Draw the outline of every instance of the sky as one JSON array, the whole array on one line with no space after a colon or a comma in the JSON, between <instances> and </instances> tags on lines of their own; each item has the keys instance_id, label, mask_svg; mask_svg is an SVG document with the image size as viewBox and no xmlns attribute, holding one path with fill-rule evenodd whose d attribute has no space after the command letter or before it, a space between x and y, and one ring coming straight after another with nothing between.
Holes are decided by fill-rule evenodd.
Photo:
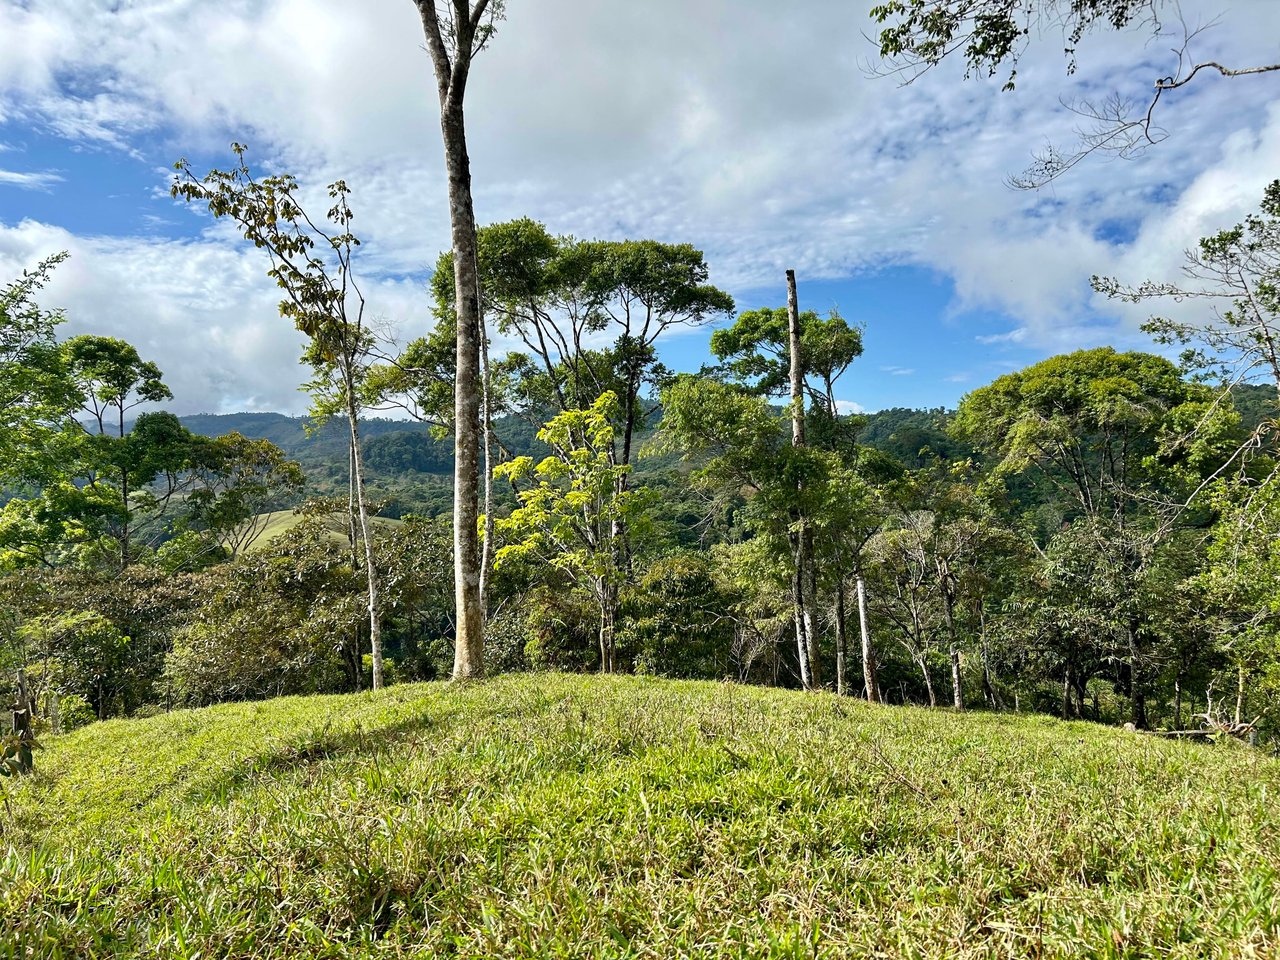
<instances>
[{"instance_id":1,"label":"sky","mask_svg":"<svg viewBox=\"0 0 1280 960\"><path fill-rule=\"evenodd\" d=\"M1017 91L1001 93L1000 79L964 79L961 64L945 64L906 86L877 73L869 0L510 0L496 39L475 62L466 106L477 218L482 223L532 216L555 233L602 239L644 238L691 243L705 251L713 282L733 295L740 309L785 304L785 269L796 269L802 309L831 310L865 326L866 351L839 384L845 409L954 405L964 393L1048 355L1087 347L1154 348L1139 328L1151 309L1110 303L1090 291L1090 275L1176 281L1186 247L1256 210L1265 184L1280 176L1280 73L1228 80L1209 74L1162 100L1157 118L1170 137L1135 161L1092 158L1043 190L1023 193L1005 185L1046 142L1069 143L1077 120L1063 103L1117 93L1141 101L1172 66L1183 28L1092 35L1079 48L1077 73L1068 77L1060 32L1035 37L1019 69ZM245 142L254 169L292 172L310 192L341 176L352 187L362 275L373 314L401 339L421 336L432 324L426 277L450 237L434 84L415 6L408 0L0 0L0 283L59 249L71 251L42 300L68 313L64 332L123 336L164 369L176 412L305 411L300 335L280 316L263 255L207 215L168 196L174 161L186 157L198 171L230 164L230 141ZM1217 21L1191 47L1195 58L1240 66L1280 62L1280 2L1183 0L1191 26ZM672 335L660 348L668 366L691 371L707 360L708 329Z\"/></svg>"}]
</instances>

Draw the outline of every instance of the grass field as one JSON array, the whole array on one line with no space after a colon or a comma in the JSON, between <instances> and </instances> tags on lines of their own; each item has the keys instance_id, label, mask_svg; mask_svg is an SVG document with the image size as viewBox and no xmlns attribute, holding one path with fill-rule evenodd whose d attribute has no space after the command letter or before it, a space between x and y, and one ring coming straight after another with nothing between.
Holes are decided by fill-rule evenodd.
<instances>
[{"instance_id":1,"label":"grass field","mask_svg":"<svg viewBox=\"0 0 1280 960\"><path fill-rule=\"evenodd\" d=\"M266 523L261 532L255 539L250 549L254 551L266 548L272 540L303 522L304 516L290 509L257 515L266 518ZM346 513L339 512L326 515L323 519L326 535L331 539L344 543L348 541L348 522ZM379 525L394 524L400 522L393 519L378 517L373 517L372 522Z\"/></svg>"},{"instance_id":2,"label":"grass field","mask_svg":"<svg viewBox=\"0 0 1280 960\"><path fill-rule=\"evenodd\" d=\"M1280 763L1243 747L1185 744L1033 716L956 715L724 684L530 675L465 686L408 685L375 694L288 699L98 724L50 742L35 777L11 787L0 850L0 956L20 957L1165 957L1268 956L1280 949Z\"/></svg>"}]
</instances>

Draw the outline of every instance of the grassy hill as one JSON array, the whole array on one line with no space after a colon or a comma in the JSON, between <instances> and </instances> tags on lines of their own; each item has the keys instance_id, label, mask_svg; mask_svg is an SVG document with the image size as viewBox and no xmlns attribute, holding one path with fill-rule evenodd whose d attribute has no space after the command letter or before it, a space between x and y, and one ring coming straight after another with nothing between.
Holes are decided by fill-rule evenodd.
<instances>
[{"instance_id":1,"label":"grassy hill","mask_svg":"<svg viewBox=\"0 0 1280 960\"><path fill-rule=\"evenodd\" d=\"M98 724L51 742L36 777L12 788L0 852L0 956L81 957L722 957L1237 956L1274 951L1280 931L1279 763L1242 748L1195 746L1049 719L876 707L831 697L717 684L532 675L467 686L417 685L346 697L296 698Z\"/></svg>"},{"instance_id":2,"label":"grassy hill","mask_svg":"<svg viewBox=\"0 0 1280 960\"><path fill-rule=\"evenodd\" d=\"M250 549L261 550L267 547L271 541L303 522L304 517L292 510L281 510L258 516L266 520L265 525ZM326 537L344 544L348 542L348 519L346 513L333 513L325 516L323 520ZM381 517L372 517L372 523L384 526L397 523L397 520Z\"/></svg>"}]
</instances>

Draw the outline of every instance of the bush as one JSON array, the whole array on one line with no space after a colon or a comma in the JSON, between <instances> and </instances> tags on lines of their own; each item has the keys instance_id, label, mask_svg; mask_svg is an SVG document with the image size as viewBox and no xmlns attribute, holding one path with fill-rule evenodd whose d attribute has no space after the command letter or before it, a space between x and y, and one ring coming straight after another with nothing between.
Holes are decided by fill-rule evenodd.
<instances>
[{"instance_id":1,"label":"bush","mask_svg":"<svg viewBox=\"0 0 1280 960\"><path fill-rule=\"evenodd\" d=\"M383 661L383 679L384 685L389 686L399 682L397 665L394 659L384 656ZM371 654L363 654L362 659L362 685L364 689L371 689L373 680L373 658Z\"/></svg>"},{"instance_id":2,"label":"bush","mask_svg":"<svg viewBox=\"0 0 1280 960\"><path fill-rule=\"evenodd\" d=\"M86 699L76 694L68 694L59 697L59 709L62 731L66 733L88 725L97 719L92 707Z\"/></svg>"},{"instance_id":3,"label":"bush","mask_svg":"<svg viewBox=\"0 0 1280 960\"><path fill-rule=\"evenodd\" d=\"M593 599L584 591L564 587L538 586L522 598L523 618L528 638L524 650L525 659L532 669L549 669L565 671L582 671L596 669L599 665L598 634L598 610Z\"/></svg>"},{"instance_id":4,"label":"bush","mask_svg":"<svg viewBox=\"0 0 1280 960\"><path fill-rule=\"evenodd\" d=\"M733 660L734 633L732 620L725 615L734 600L722 590L715 576L714 561L706 553L683 551L656 560L623 598L624 624L619 637L620 647L632 658L636 672L674 677L716 679L735 675Z\"/></svg>"}]
</instances>

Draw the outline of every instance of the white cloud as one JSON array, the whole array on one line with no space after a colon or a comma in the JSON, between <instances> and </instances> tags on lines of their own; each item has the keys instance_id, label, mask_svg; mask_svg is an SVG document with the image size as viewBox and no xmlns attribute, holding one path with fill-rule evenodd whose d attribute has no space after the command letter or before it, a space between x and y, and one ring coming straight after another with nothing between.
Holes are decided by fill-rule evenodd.
<instances>
[{"instance_id":1,"label":"white cloud","mask_svg":"<svg viewBox=\"0 0 1280 960\"><path fill-rule=\"evenodd\" d=\"M836 403L837 412L841 415L860 414L866 412L865 406L856 402L845 400L837 400Z\"/></svg>"},{"instance_id":2,"label":"white cloud","mask_svg":"<svg viewBox=\"0 0 1280 960\"><path fill-rule=\"evenodd\" d=\"M863 75L870 1L814 0L782 9L774 0L656 0L643 4L515 0L494 44L475 64L467 109L480 221L531 215L576 236L647 236L693 242L707 251L715 282L734 289L780 286L783 268L795 267L803 280L843 278L890 262L926 265L955 281L958 311L986 307L1010 313L1017 327L982 341L1049 350L1134 336L1138 315L1097 300L1087 283L1090 273L1115 272L1135 281L1176 270L1180 249L1255 206L1280 154L1280 110L1270 77L1199 81L1160 105L1173 138L1136 163L1088 163L1041 194L1016 193L1001 184L1045 139L1068 139L1074 121L1057 95L1097 96L1115 87L1145 97L1168 44L1143 45L1141 35L1099 33L1081 47L1080 72L1070 79L1052 36L1023 61L1016 94L998 94L995 83L962 82L953 63L905 88ZM249 141L255 163L289 168L316 186L342 175L350 182L382 313L417 334L428 326L419 281L449 237L433 84L415 11L402 0L231 0L214 6L190 0L44 0L40 4L0 5L0 115L93 147L136 151L146 138L148 159L222 157L232 137ZM38 239L74 249L56 287L79 324L99 323L149 339L163 366L194 394L183 403L297 407L297 337L277 318L262 261L220 226L196 240L72 237L56 225L0 224L0 266L30 265L14 252ZM1238 64L1273 57L1280 7L1270 0L1238 0L1223 26L1205 36L1203 52ZM152 218L190 217L158 200Z\"/></svg>"},{"instance_id":3,"label":"white cloud","mask_svg":"<svg viewBox=\"0 0 1280 960\"><path fill-rule=\"evenodd\" d=\"M48 191L55 184L63 181L63 177L57 173L49 172L25 172L0 169L0 186L12 186L21 189Z\"/></svg>"},{"instance_id":4,"label":"white cloud","mask_svg":"<svg viewBox=\"0 0 1280 960\"><path fill-rule=\"evenodd\" d=\"M219 241L199 240L182 243L141 238L80 238L61 230L25 220L14 227L0 226L0 275L13 276L49 254L64 249L71 253L41 297L42 306L64 308L68 318L62 334L91 333L126 338L147 358L157 360L176 396L170 407L180 413L270 410L301 412L308 404L296 385L304 378L298 364L304 339L278 312L278 291L266 276L257 250L242 250ZM370 315L397 324L426 311L426 293L407 282L381 281L367 285Z\"/></svg>"},{"instance_id":5,"label":"white cloud","mask_svg":"<svg viewBox=\"0 0 1280 960\"><path fill-rule=\"evenodd\" d=\"M889 365L879 367L881 372L887 373L892 376L911 376L916 372L914 368L906 368L899 366Z\"/></svg>"}]
</instances>

